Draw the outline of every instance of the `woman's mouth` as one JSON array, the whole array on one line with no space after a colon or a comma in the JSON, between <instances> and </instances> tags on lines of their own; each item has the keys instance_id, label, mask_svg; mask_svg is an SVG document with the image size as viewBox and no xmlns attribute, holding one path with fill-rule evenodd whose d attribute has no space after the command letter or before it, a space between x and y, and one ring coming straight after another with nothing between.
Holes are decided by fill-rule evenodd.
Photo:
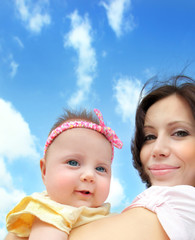
<instances>
[{"instance_id":1,"label":"woman's mouth","mask_svg":"<svg viewBox=\"0 0 195 240\"><path fill-rule=\"evenodd\" d=\"M157 176L159 176L167 174L172 173L178 169L180 168L178 166L164 165L153 165L148 168L149 170L152 174L152 175Z\"/></svg>"}]
</instances>

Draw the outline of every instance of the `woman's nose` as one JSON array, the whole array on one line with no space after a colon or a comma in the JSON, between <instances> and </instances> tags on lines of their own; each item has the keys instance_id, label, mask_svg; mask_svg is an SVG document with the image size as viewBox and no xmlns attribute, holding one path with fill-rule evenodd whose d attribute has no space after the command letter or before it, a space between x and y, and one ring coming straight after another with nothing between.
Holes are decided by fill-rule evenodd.
<instances>
[{"instance_id":1,"label":"woman's nose","mask_svg":"<svg viewBox=\"0 0 195 240\"><path fill-rule=\"evenodd\" d=\"M89 182L94 182L95 180L94 171L90 169L85 169L81 175L80 177L81 181L86 182L84 181Z\"/></svg>"},{"instance_id":2,"label":"woman's nose","mask_svg":"<svg viewBox=\"0 0 195 240\"><path fill-rule=\"evenodd\" d=\"M154 141L154 145L152 151L152 156L156 158L160 158L158 157L164 158L169 156L170 152L170 146L168 142L165 138L157 138L155 142Z\"/></svg>"}]
</instances>

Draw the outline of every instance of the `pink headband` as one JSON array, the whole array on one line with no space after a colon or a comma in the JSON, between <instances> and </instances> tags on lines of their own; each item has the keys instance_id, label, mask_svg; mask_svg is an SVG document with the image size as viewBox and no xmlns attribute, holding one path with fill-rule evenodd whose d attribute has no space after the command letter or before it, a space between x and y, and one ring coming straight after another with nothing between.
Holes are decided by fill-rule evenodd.
<instances>
[{"instance_id":1,"label":"pink headband","mask_svg":"<svg viewBox=\"0 0 195 240\"><path fill-rule=\"evenodd\" d=\"M44 152L44 156L49 146L58 135L67 130L73 128L86 128L91 129L103 134L110 142L112 146L112 160L114 156L114 146L120 149L121 149L123 145L122 141L118 138L114 131L109 127L108 127L104 124L103 117L101 113L98 109L94 109L94 111L96 114L99 120L100 124L98 125L94 123L91 122L78 120L74 121L65 122L61 125L52 131L50 135L49 135L45 145Z\"/></svg>"}]
</instances>

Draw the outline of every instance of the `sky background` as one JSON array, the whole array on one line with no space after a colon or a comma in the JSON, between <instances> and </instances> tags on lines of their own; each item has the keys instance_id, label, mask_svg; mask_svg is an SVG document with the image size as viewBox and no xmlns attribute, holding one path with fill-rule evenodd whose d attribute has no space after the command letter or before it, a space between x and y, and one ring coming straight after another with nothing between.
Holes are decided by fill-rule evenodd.
<instances>
[{"instance_id":1,"label":"sky background","mask_svg":"<svg viewBox=\"0 0 195 240\"><path fill-rule=\"evenodd\" d=\"M84 107L91 111L95 108L100 109L107 125L113 128L124 144L123 150L115 150L115 156L113 164L113 176L109 200L112 205L112 211L119 212L133 200L136 195L146 188L131 164L130 142L134 129L134 116L140 90L146 80L154 76L159 76L160 79L179 73L190 63L185 73L195 78L195 0L189 0L78 0L0 0L0 6L0 240L6 235L5 217L9 210L24 196L36 191L44 190L39 167L39 161L43 154L43 148L48 134L53 124L62 113L64 108L79 109Z\"/></svg>"}]
</instances>

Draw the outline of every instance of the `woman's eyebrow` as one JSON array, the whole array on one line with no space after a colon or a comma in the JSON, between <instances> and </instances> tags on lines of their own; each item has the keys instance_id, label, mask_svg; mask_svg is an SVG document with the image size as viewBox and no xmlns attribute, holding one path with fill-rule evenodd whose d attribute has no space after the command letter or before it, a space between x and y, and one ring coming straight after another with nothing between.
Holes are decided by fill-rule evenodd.
<instances>
[{"instance_id":1,"label":"woman's eyebrow","mask_svg":"<svg viewBox=\"0 0 195 240\"><path fill-rule=\"evenodd\" d=\"M190 122L182 120L177 120L179 121L175 121L168 123L168 127L169 126L180 124L183 124L188 125L192 127L195 127L195 122L194 120L194 124Z\"/></svg>"},{"instance_id":2,"label":"woman's eyebrow","mask_svg":"<svg viewBox=\"0 0 195 240\"><path fill-rule=\"evenodd\" d=\"M151 125L146 124L145 126L144 124L144 129L149 128L153 129L155 128Z\"/></svg>"},{"instance_id":3,"label":"woman's eyebrow","mask_svg":"<svg viewBox=\"0 0 195 240\"><path fill-rule=\"evenodd\" d=\"M167 125L170 126L179 124L183 124L188 125L192 127L195 127L195 120L193 125L193 123L182 120L176 120L178 121L173 121L168 123ZM145 124L144 127L145 128L155 128L155 127L149 124Z\"/></svg>"}]
</instances>

